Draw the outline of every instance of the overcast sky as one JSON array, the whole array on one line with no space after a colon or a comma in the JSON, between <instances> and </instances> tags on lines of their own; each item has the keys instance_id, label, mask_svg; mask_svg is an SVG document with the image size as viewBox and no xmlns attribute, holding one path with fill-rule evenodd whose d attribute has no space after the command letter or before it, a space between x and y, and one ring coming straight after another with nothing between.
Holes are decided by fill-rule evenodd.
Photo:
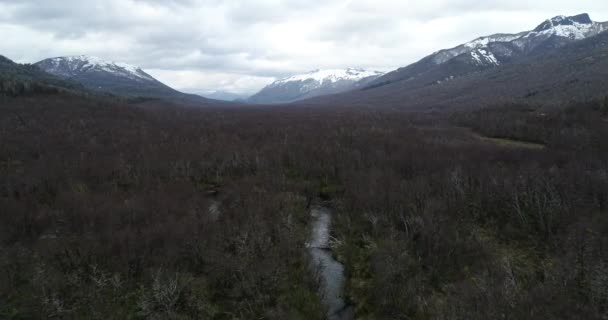
<instances>
[{"instance_id":1,"label":"overcast sky","mask_svg":"<svg viewBox=\"0 0 608 320\"><path fill-rule=\"evenodd\" d=\"M596 21L608 21L608 0L510 0L506 1L452 0L429 0L421 1L399 0L130 0L0 0L0 54L22 63L32 63L48 57L85 54L139 66L167 84L185 92L200 93L216 90L244 93L252 93L277 78L316 69L356 67L386 71L410 64L437 50L454 46L481 36L499 32L517 32L532 29L546 19L560 14L571 15L586 12Z\"/></svg>"}]
</instances>

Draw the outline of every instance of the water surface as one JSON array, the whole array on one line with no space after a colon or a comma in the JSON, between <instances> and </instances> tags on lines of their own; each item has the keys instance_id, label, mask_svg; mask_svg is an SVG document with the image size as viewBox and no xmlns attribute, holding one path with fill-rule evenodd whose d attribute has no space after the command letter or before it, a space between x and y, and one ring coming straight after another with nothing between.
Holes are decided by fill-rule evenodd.
<instances>
[{"instance_id":1,"label":"water surface","mask_svg":"<svg viewBox=\"0 0 608 320\"><path fill-rule=\"evenodd\" d=\"M318 275L321 283L321 291L322 301L328 309L328 320L339 320L352 319L351 312L346 303L343 297L343 293L345 280L344 273L344 266L334 259L331 249L330 235L331 225L331 213L329 209L322 207L312 208L311 215L314 219L310 239L308 244L308 248L312 258L313 268Z\"/></svg>"}]
</instances>

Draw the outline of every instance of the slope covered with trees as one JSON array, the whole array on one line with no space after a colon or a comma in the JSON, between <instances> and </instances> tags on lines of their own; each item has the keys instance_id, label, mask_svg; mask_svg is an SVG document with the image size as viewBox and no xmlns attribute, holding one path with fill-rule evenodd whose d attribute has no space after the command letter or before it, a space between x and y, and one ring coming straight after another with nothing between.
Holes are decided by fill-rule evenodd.
<instances>
[{"instance_id":1,"label":"slope covered with trees","mask_svg":"<svg viewBox=\"0 0 608 320\"><path fill-rule=\"evenodd\" d=\"M0 56L0 94L16 96L36 92L40 93L45 92L49 93L54 92L58 92L61 90L78 90L83 88L79 85L72 82L62 80L43 71L37 67L32 65L24 65L18 64L3 56Z\"/></svg>"}]
</instances>

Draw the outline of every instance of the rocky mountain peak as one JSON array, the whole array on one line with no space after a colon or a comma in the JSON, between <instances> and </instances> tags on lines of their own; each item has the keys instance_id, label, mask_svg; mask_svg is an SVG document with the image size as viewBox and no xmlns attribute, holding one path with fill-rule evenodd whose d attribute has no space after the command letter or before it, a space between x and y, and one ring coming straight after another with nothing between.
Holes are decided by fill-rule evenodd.
<instances>
[{"instance_id":1,"label":"rocky mountain peak","mask_svg":"<svg viewBox=\"0 0 608 320\"><path fill-rule=\"evenodd\" d=\"M594 24L590 17L586 12L582 14L568 17L566 16L557 16L553 18L547 20L542 23L536 28L533 30L536 32L546 31L559 26L568 26L585 25L589 25Z\"/></svg>"}]
</instances>

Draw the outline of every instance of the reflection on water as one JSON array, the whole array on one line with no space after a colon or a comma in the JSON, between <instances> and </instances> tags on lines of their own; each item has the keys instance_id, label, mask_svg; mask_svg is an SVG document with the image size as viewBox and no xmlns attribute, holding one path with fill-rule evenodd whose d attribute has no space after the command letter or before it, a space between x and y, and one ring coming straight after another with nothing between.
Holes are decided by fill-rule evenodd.
<instances>
[{"instance_id":1,"label":"reflection on water","mask_svg":"<svg viewBox=\"0 0 608 320\"><path fill-rule=\"evenodd\" d=\"M209 216L212 222L213 221L218 221L219 218L221 214L219 201L213 200L210 205L208 211Z\"/></svg>"}]
</instances>

